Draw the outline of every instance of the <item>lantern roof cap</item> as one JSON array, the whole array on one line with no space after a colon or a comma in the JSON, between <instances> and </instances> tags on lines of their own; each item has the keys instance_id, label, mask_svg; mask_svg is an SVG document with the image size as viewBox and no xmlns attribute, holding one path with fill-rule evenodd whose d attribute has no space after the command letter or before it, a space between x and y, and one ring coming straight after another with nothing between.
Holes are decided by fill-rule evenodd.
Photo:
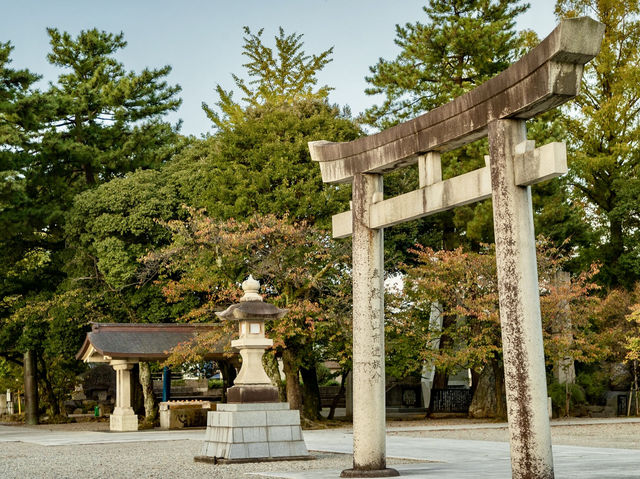
<instances>
[{"instance_id":1,"label":"lantern roof cap","mask_svg":"<svg viewBox=\"0 0 640 479\"><path fill-rule=\"evenodd\" d=\"M261 295L258 292L261 284L250 275L249 278L242 283L242 288L245 294L241 299L239 303L229 306L225 311L215 313L218 317L224 320L247 320L251 319L258 320L263 320L280 319L290 310L282 309L272 304L264 302Z\"/></svg>"}]
</instances>

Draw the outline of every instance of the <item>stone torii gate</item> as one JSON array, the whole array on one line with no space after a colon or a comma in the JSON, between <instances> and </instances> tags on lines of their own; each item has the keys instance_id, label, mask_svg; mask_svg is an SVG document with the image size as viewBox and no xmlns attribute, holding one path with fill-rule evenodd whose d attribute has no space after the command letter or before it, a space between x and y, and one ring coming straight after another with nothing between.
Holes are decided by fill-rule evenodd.
<instances>
[{"instance_id":1,"label":"stone torii gate","mask_svg":"<svg viewBox=\"0 0 640 479\"><path fill-rule=\"evenodd\" d=\"M309 142L312 159L319 162L323 180L327 183L352 182L352 210L333 216L333 236L339 238L353 235L353 428L354 442L353 469L344 470L341 477L381 477L399 475L386 467L383 278L383 228L491 197L493 204L501 325L513 478L554 478L547 397L530 184L567 173L565 143L554 143L538 148L526 138L525 120L562 104L578 94L584 65L599 52L605 26L587 17L565 20L534 49L499 75L449 103L414 119L376 134L345 143ZM477 140L488 134L490 152L486 167L442 181L440 154ZM420 189L389 199L383 199L383 173L415 163L419 165Z\"/></svg>"}]
</instances>

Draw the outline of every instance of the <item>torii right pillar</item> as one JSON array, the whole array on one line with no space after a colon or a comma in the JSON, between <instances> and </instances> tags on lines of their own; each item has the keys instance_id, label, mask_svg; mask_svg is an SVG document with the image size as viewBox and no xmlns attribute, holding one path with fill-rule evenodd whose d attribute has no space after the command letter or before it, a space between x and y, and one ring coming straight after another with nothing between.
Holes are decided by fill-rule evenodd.
<instances>
[{"instance_id":1,"label":"torii right pillar","mask_svg":"<svg viewBox=\"0 0 640 479\"><path fill-rule=\"evenodd\" d=\"M504 119L490 122L488 128L492 193L501 327L511 450L512 477L520 479L549 479L554 478L550 428L547 406L547 393L539 295L531 190L531 186L518 186L515 176L515 156L526 152L517 150L527 148L525 121Z\"/></svg>"}]
</instances>

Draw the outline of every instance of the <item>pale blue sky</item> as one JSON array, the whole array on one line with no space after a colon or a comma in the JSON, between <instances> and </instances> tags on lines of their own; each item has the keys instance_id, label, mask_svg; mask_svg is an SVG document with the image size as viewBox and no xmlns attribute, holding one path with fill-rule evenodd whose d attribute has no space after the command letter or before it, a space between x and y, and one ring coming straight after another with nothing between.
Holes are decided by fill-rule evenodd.
<instances>
[{"instance_id":1,"label":"pale blue sky","mask_svg":"<svg viewBox=\"0 0 640 479\"><path fill-rule=\"evenodd\" d=\"M330 97L332 102L342 105L348 104L355 115L374 103L375 99L364 94L369 66L375 64L379 57L394 58L398 50L394 43L396 24L427 20L422 8L426 0L238 0L234 2L213 0L127 0L94 1L90 0L0 0L0 41L11 41L15 48L12 56L14 66L26 67L44 76L45 81L55 80L58 72L45 60L49 49L46 27L50 26L76 34L82 29L96 28L112 32L123 31L128 45L119 56L127 69L138 71L145 66L156 67L167 64L174 67L168 81L182 85L183 104L179 111L169 117L172 122L183 119L182 133L198 135L211 131L211 124L200 108L202 100L212 105L216 100L213 87L218 83L227 89L233 86L231 73L242 73L242 28L245 24L255 31L264 26L266 36L270 41L280 25L289 33L303 33L307 53L316 53L334 46L333 60L320 75L320 82L335 88ZM542 39L555 27L554 0L530 0L531 9L518 20L518 27L534 29Z\"/></svg>"}]
</instances>

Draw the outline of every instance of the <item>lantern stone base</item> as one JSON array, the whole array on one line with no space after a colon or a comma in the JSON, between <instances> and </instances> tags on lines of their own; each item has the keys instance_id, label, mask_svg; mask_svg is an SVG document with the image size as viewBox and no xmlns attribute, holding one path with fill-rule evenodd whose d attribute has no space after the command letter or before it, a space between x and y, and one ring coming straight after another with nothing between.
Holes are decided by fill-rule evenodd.
<instances>
[{"instance_id":1,"label":"lantern stone base","mask_svg":"<svg viewBox=\"0 0 640 479\"><path fill-rule=\"evenodd\" d=\"M270 385L235 385L227 390L227 403L277 403L279 400L278 388Z\"/></svg>"},{"instance_id":2,"label":"lantern stone base","mask_svg":"<svg viewBox=\"0 0 640 479\"><path fill-rule=\"evenodd\" d=\"M132 408L115 408L114 412L110 416L110 431L125 432L138 430L138 416L134 414Z\"/></svg>"},{"instance_id":3,"label":"lantern stone base","mask_svg":"<svg viewBox=\"0 0 640 479\"><path fill-rule=\"evenodd\" d=\"M299 411L289 409L288 403L271 403L237 404L219 404L216 411L208 412L208 423L201 456L196 456L193 460L201 462L224 463L314 459L308 452L302 436Z\"/></svg>"}]
</instances>

